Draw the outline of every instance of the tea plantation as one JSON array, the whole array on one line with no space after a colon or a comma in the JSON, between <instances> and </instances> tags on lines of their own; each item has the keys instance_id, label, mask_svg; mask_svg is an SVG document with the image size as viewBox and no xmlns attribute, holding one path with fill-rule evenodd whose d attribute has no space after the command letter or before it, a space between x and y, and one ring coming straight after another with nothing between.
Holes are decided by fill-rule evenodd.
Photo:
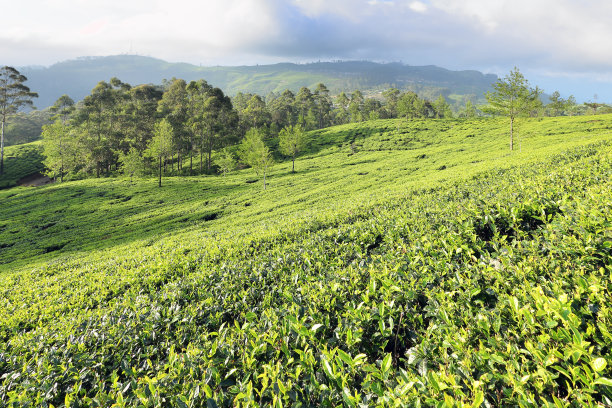
<instances>
[{"instance_id":1,"label":"tea plantation","mask_svg":"<svg viewBox=\"0 0 612 408\"><path fill-rule=\"evenodd\" d=\"M0 189L4 189L16 186L19 180L32 174L44 171L43 158L43 149L39 141L30 143L5 147L4 172L0 177Z\"/></svg>"},{"instance_id":2,"label":"tea plantation","mask_svg":"<svg viewBox=\"0 0 612 408\"><path fill-rule=\"evenodd\" d=\"M154 180L100 179L0 191L0 405L9 407L392 406L485 407L503 406L556 407L608 406L612 404L612 182L612 115L587 117L530 119L522 122L516 151L507 150L507 123L500 119L450 120L382 120L330 128L310 133L309 151L296 161L296 174L291 173L291 161L275 164L265 192L253 170L240 170L225 176L167 178L159 189Z\"/></svg>"}]
</instances>

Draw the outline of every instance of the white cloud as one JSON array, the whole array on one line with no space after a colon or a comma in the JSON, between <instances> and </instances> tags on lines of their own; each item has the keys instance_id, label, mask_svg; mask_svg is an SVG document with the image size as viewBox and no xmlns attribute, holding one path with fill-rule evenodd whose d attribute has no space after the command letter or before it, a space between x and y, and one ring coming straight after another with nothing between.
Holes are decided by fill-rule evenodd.
<instances>
[{"instance_id":1,"label":"white cloud","mask_svg":"<svg viewBox=\"0 0 612 408\"><path fill-rule=\"evenodd\" d=\"M423 13L427 11L427 5L422 2L418 1L414 1L410 3L409 8L414 11L419 13Z\"/></svg>"},{"instance_id":2,"label":"white cloud","mask_svg":"<svg viewBox=\"0 0 612 408\"><path fill-rule=\"evenodd\" d=\"M478 26L490 37L484 41L497 44L511 52L518 50L533 60L541 59L551 64L568 64L585 67L605 67L612 68L612 49L609 44L612 39L612 3L604 0L587 0L578 2L571 0L515 0L511 1L469 0L456 1L452 0L430 0L431 5L441 11L464 21L464 24Z\"/></svg>"}]
</instances>

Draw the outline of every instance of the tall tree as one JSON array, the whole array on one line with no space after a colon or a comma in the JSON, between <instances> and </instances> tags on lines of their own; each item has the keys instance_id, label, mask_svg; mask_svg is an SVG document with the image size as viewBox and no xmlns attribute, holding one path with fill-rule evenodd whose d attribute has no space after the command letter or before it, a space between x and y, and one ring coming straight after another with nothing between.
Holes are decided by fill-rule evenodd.
<instances>
[{"instance_id":1,"label":"tall tree","mask_svg":"<svg viewBox=\"0 0 612 408\"><path fill-rule=\"evenodd\" d=\"M31 91L24 83L28 79L16 69L8 66L5 66L0 69L0 116L1 124L0 147L0 175L3 175L4 165L4 141L5 125L9 117L15 114L23 107L33 107L32 99L39 96L37 93Z\"/></svg>"},{"instance_id":2,"label":"tall tree","mask_svg":"<svg viewBox=\"0 0 612 408\"><path fill-rule=\"evenodd\" d=\"M514 149L514 127L516 118L530 114L534 109L541 103L539 99L541 92L538 87L534 88L530 87L529 83L516 66L505 78L497 80L493 87L493 92L487 92L485 95L490 106L485 110L490 113L501 114L510 118L510 150Z\"/></svg>"},{"instance_id":3,"label":"tall tree","mask_svg":"<svg viewBox=\"0 0 612 408\"><path fill-rule=\"evenodd\" d=\"M279 146L282 153L292 157L292 172L295 173L295 157L304 149L306 142L306 134L300 124L296 124L298 125L283 128L279 134Z\"/></svg>"},{"instance_id":4,"label":"tall tree","mask_svg":"<svg viewBox=\"0 0 612 408\"><path fill-rule=\"evenodd\" d=\"M297 119L295 104L295 96L293 92L287 89L283 93L268 104L268 109L270 113L272 122L279 128L281 128L295 124Z\"/></svg>"},{"instance_id":5,"label":"tall tree","mask_svg":"<svg viewBox=\"0 0 612 408\"><path fill-rule=\"evenodd\" d=\"M63 182L63 178L65 173L66 167L70 168L72 166L67 166L67 157L72 149L70 148L67 135L69 129L59 118L53 123L48 125L44 125L41 134L44 158L43 163L48 170L47 174L52 177L60 176L60 181Z\"/></svg>"},{"instance_id":6,"label":"tall tree","mask_svg":"<svg viewBox=\"0 0 612 408\"><path fill-rule=\"evenodd\" d=\"M263 134L261 130L252 127L246 134L241 145L241 157L244 162L255 169L256 173L263 172L263 189L266 190L266 177L267 169L274 163L269 149L265 144L263 140Z\"/></svg>"},{"instance_id":7,"label":"tall tree","mask_svg":"<svg viewBox=\"0 0 612 408\"><path fill-rule=\"evenodd\" d=\"M53 119L61 122L61 126L56 125L46 130L48 143L44 143L44 148L48 158L54 155L49 151L54 149L49 144L56 144L55 154L59 157L59 166L60 182L63 182L64 170L64 161L66 152L65 145L65 135L67 132L66 124L70 114L75 111L75 103L68 95L64 94L58 99L50 109L51 112L55 113Z\"/></svg>"},{"instance_id":8,"label":"tall tree","mask_svg":"<svg viewBox=\"0 0 612 408\"><path fill-rule=\"evenodd\" d=\"M173 141L174 146L179 152L182 151L189 154L190 158L190 174L192 173L193 165L193 152L195 144L195 137L192 125L194 105L200 102L195 94L196 82L191 82L189 88L184 80L174 78L167 88L158 104L158 112L169 121L173 129L174 140Z\"/></svg>"},{"instance_id":9,"label":"tall tree","mask_svg":"<svg viewBox=\"0 0 612 408\"><path fill-rule=\"evenodd\" d=\"M295 105L298 116L298 123L302 125L306 130L313 130L316 126L315 104L312 92L306 87L302 87L296 95L295 100Z\"/></svg>"},{"instance_id":10,"label":"tall tree","mask_svg":"<svg viewBox=\"0 0 612 408\"><path fill-rule=\"evenodd\" d=\"M163 119L154 125L153 137L150 145L148 148L148 152L151 157L158 159L159 179L159 187L162 187L162 164L163 158L171 154L173 146L173 129L170 123L167 119Z\"/></svg>"},{"instance_id":11,"label":"tall tree","mask_svg":"<svg viewBox=\"0 0 612 408\"><path fill-rule=\"evenodd\" d=\"M315 104L316 116L318 124L318 128L323 128L329 125L330 121L330 117L332 105L332 102L328 88L322 83L319 83L316 88L313 94L314 102Z\"/></svg>"},{"instance_id":12,"label":"tall tree","mask_svg":"<svg viewBox=\"0 0 612 408\"><path fill-rule=\"evenodd\" d=\"M348 109L350 103L350 99L348 97L345 92L341 92L336 98L335 105L336 105L335 112L335 124L344 124L350 122L350 117Z\"/></svg>"},{"instance_id":13,"label":"tall tree","mask_svg":"<svg viewBox=\"0 0 612 408\"><path fill-rule=\"evenodd\" d=\"M566 100L562 98L559 92L555 91L549 98L550 103L546 107L550 115L554 116L558 116L571 109L575 104L575 99L572 95Z\"/></svg>"},{"instance_id":14,"label":"tall tree","mask_svg":"<svg viewBox=\"0 0 612 408\"><path fill-rule=\"evenodd\" d=\"M436 118L452 118L452 111L444 96L440 94L439 96L433 104L434 109Z\"/></svg>"},{"instance_id":15,"label":"tall tree","mask_svg":"<svg viewBox=\"0 0 612 408\"><path fill-rule=\"evenodd\" d=\"M361 91L355 90L351 95L351 100L349 106L349 110L351 117L351 122L361 122L363 119L362 108L363 110L364 97Z\"/></svg>"},{"instance_id":16,"label":"tall tree","mask_svg":"<svg viewBox=\"0 0 612 408\"><path fill-rule=\"evenodd\" d=\"M395 88L391 88L383 92L383 96L385 99L386 106L385 107L388 113L387 114L389 118L393 118L397 117L397 104L399 99L400 91Z\"/></svg>"}]
</instances>

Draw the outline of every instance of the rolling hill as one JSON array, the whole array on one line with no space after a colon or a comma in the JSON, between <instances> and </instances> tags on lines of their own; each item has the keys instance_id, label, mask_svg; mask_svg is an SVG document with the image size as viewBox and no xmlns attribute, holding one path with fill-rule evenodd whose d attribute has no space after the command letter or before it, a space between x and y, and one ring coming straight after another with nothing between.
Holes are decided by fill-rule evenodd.
<instances>
[{"instance_id":1,"label":"rolling hill","mask_svg":"<svg viewBox=\"0 0 612 408\"><path fill-rule=\"evenodd\" d=\"M0 405L67 406L447 406L603 406L612 402L612 336L611 231L612 116L538 118L522 121L517 151L508 152L505 119L380 120L311 131L307 153L296 160L296 174L290 173L291 161L279 162L272 170L266 192L251 169L237 170L226 176L168 177L160 189L152 179L92 179L34 188L21 187L0 191L0 377Z\"/></svg>"},{"instance_id":2,"label":"rolling hill","mask_svg":"<svg viewBox=\"0 0 612 408\"><path fill-rule=\"evenodd\" d=\"M257 93L264 96L271 92L280 92L287 88L296 91L303 86L314 88L319 81L325 83L332 92L363 90L380 90L393 86L402 89L409 89L436 96L441 93L447 95L453 94L470 95L480 98L496 79L496 75L485 75L476 71L452 71L434 66L410 66L398 63L382 64L362 61L342 62L322 62L306 64L285 63L269 65L226 67L202 67L185 63L170 63L154 58L129 55L103 57L88 57L61 62L48 67L23 67L19 70L28 77L28 86L39 94L36 104L40 109L52 105L59 96L66 94L79 101L100 81L116 77L133 85L145 83L161 84L164 79L182 78L188 81L203 78L231 95L241 92Z\"/></svg>"}]
</instances>

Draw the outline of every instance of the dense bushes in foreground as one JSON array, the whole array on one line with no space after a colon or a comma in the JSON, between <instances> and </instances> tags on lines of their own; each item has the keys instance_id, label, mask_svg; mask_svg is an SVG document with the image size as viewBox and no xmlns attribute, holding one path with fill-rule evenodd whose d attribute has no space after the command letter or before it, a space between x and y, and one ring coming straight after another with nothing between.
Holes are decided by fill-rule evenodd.
<instances>
[{"instance_id":1,"label":"dense bushes in foreground","mask_svg":"<svg viewBox=\"0 0 612 408\"><path fill-rule=\"evenodd\" d=\"M465 183L459 183L316 220L309 224L253 236L227 237L203 242L199 249L183 247L180 242L161 248L104 261L91 259L78 264L49 264L40 270L4 276L0 303L0 404L10 406L317 406L599 406L612 405L611 334L611 248L612 146L606 141L561 154L541 164L488 172Z\"/></svg>"}]
</instances>

